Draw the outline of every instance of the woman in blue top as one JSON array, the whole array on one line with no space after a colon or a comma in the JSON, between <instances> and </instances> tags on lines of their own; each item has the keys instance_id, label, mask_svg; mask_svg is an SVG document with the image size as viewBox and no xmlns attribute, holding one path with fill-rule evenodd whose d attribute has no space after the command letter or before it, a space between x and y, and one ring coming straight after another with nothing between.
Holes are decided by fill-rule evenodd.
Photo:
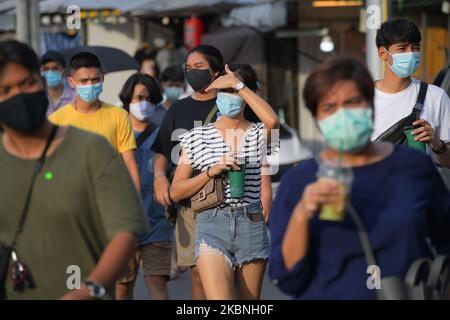
<instances>
[{"instance_id":1,"label":"woman in blue top","mask_svg":"<svg viewBox=\"0 0 450 320\"><path fill-rule=\"evenodd\" d=\"M135 154L140 176L141 186L141 195L148 222L150 227L150 233L139 238L139 248L134 258L130 261L127 269L119 280L116 289L116 298L121 299L131 299L133 290L139 267L142 261L143 274L151 299L168 299L167 282L170 276L173 228L165 217L165 208L154 201L153 179L153 152L151 148L156 138L158 129L152 121L157 106L162 100L161 90L156 80L145 74L136 73L126 81L120 94L120 98L124 107L130 114L130 118L136 139L137 147Z\"/></svg>"},{"instance_id":2,"label":"woman in blue top","mask_svg":"<svg viewBox=\"0 0 450 320\"><path fill-rule=\"evenodd\" d=\"M404 278L409 267L416 259L433 256L433 251L444 254L450 254L450 195L433 164L426 156L417 151L384 143L371 143L374 86L370 74L361 63L351 59L339 59L326 62L318 67L307 79L304 90L304 97L307 107L317 121L327 143L327 149L319 155L319 160L312 159L305 161L284 175L274 203L269 223L271 233L270 276L281 289L299 299L376 299L376 290L369 290L367 284L367 265L354 223L347 214L342 222L322 221L316 213L322 204L336 202L339 192L338 184L332 181L317 181L318 162L337 162L339 149L343 150L342 161L353 170L353 180L349 199L360 216L367 231L382 277L395 276Z\"/></svg>"}]
</instances>

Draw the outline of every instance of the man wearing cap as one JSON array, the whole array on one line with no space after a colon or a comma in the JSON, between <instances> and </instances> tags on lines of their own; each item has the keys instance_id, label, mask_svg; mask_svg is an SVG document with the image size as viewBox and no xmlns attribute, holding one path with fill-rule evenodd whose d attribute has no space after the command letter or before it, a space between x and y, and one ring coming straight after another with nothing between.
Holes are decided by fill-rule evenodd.
<instances>
[{"instance_id":1,"label":"man wearing cap","mask_svg":"<svg viewBox=\"0 0 450 320\"><path fill-rule=\"evenodd\" d=\"M64 79L64 76L66 64L65 60L62 54L56 51L47 51L41 58L41 74L45 77L47 86L47 93L49 97L49 107L47 113L47 117L61 107L70 103L74 100L76 95L73 90Z\"/></svg>"}]
</instances>

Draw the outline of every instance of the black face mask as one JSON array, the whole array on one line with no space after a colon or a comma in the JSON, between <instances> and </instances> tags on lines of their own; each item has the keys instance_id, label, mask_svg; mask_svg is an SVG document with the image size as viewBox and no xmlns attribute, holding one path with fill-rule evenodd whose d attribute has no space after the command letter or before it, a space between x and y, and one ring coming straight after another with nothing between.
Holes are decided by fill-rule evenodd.
<instances>
[{"instance_id":1,"label":"black face mask","mask_svg":"<svg viewBox=\"0 0 450 320\"><path fill-rule=\"evenodd\" d=\"M186 77L188 82L194 91L199 92L207 88L208 86L212 81L213 76L212 75L210 70L208 69L192 69L188 71L187 70Z\"/></svg>"},{"instance_id":2,"label":"black face mask","mask_svg":"<svg viewBox=\"0 0 450 320\"><path fill-rule=\"evenodd\" d=\"M46 91L42 90L37 92L28 94L22 93L15 96L5 101L0 103L0 123L13 129L25 133L32 133L40 127L46 118L46 114L49 102Z\"/></svg>"}]
</instances>

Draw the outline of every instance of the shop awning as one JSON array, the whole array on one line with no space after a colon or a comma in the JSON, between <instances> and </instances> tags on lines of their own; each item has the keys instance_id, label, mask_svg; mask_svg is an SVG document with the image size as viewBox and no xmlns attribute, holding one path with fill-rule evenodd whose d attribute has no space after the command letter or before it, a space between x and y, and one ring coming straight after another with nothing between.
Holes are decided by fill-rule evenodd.
<instances>
[{"instance_id":1,"label":"shop awning","mask_svg":"<svg viewBox=\"0 0 450 320\"><path fill-rule=\"evenodd\" d=\"M266 0L173 0L169 1L153 0L141 0L130 3L125 7L125 11L152 14L183 15L195 13L211 13L217 10L231 9L236 7L253 4L263 1L268 1Z\"/></svg>"},{"instance_id":2,"label":"shop awning","mask_svg":"<svg viewBox=\"0 0 450 320\"><path fill-rule=\"evenodd\" d=\"M111 9L116 9L121 11L126 3L122 0L68 0L48 0L40 2L40 13L51 13L66 12L67 7L71 5L75 5L79 6L81 10L88 10Z\"/></svg>"},{"instance_id":3,"label":"shop awning","mask_svg":"<svg viewBox=\"0 0 450 320\"><path fill-rule=\"evenodd\" d=\"M41 13L50 13L65 12L68 6L73 5L79 6L81 10L88 10L111 9L119 10L124 13L129 13L151 15L187 15L195 13L211 13L218 9L230 9L242 6L266 2L271 0L137 0L133 1L113 0L48 0L40 2L40 7Z\"/></svg>"}]
</instances>

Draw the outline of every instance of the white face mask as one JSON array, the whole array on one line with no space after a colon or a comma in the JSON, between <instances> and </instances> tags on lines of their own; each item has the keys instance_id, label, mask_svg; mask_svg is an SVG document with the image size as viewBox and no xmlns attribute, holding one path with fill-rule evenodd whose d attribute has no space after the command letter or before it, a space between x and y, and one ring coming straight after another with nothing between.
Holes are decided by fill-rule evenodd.
<instances>
[{"instance_id":1,"label":"white face mask","mask_svg":"<svg viewBox=\"0 0 450 320\"><path fill-rule=\"evenodd\" d=\"M147 101L141 101L137 103L130 103L129 107L131 114L140 121L141 121L149 120L153 115L156 107L152 104Z\"/></svg>"}]
</instances>

